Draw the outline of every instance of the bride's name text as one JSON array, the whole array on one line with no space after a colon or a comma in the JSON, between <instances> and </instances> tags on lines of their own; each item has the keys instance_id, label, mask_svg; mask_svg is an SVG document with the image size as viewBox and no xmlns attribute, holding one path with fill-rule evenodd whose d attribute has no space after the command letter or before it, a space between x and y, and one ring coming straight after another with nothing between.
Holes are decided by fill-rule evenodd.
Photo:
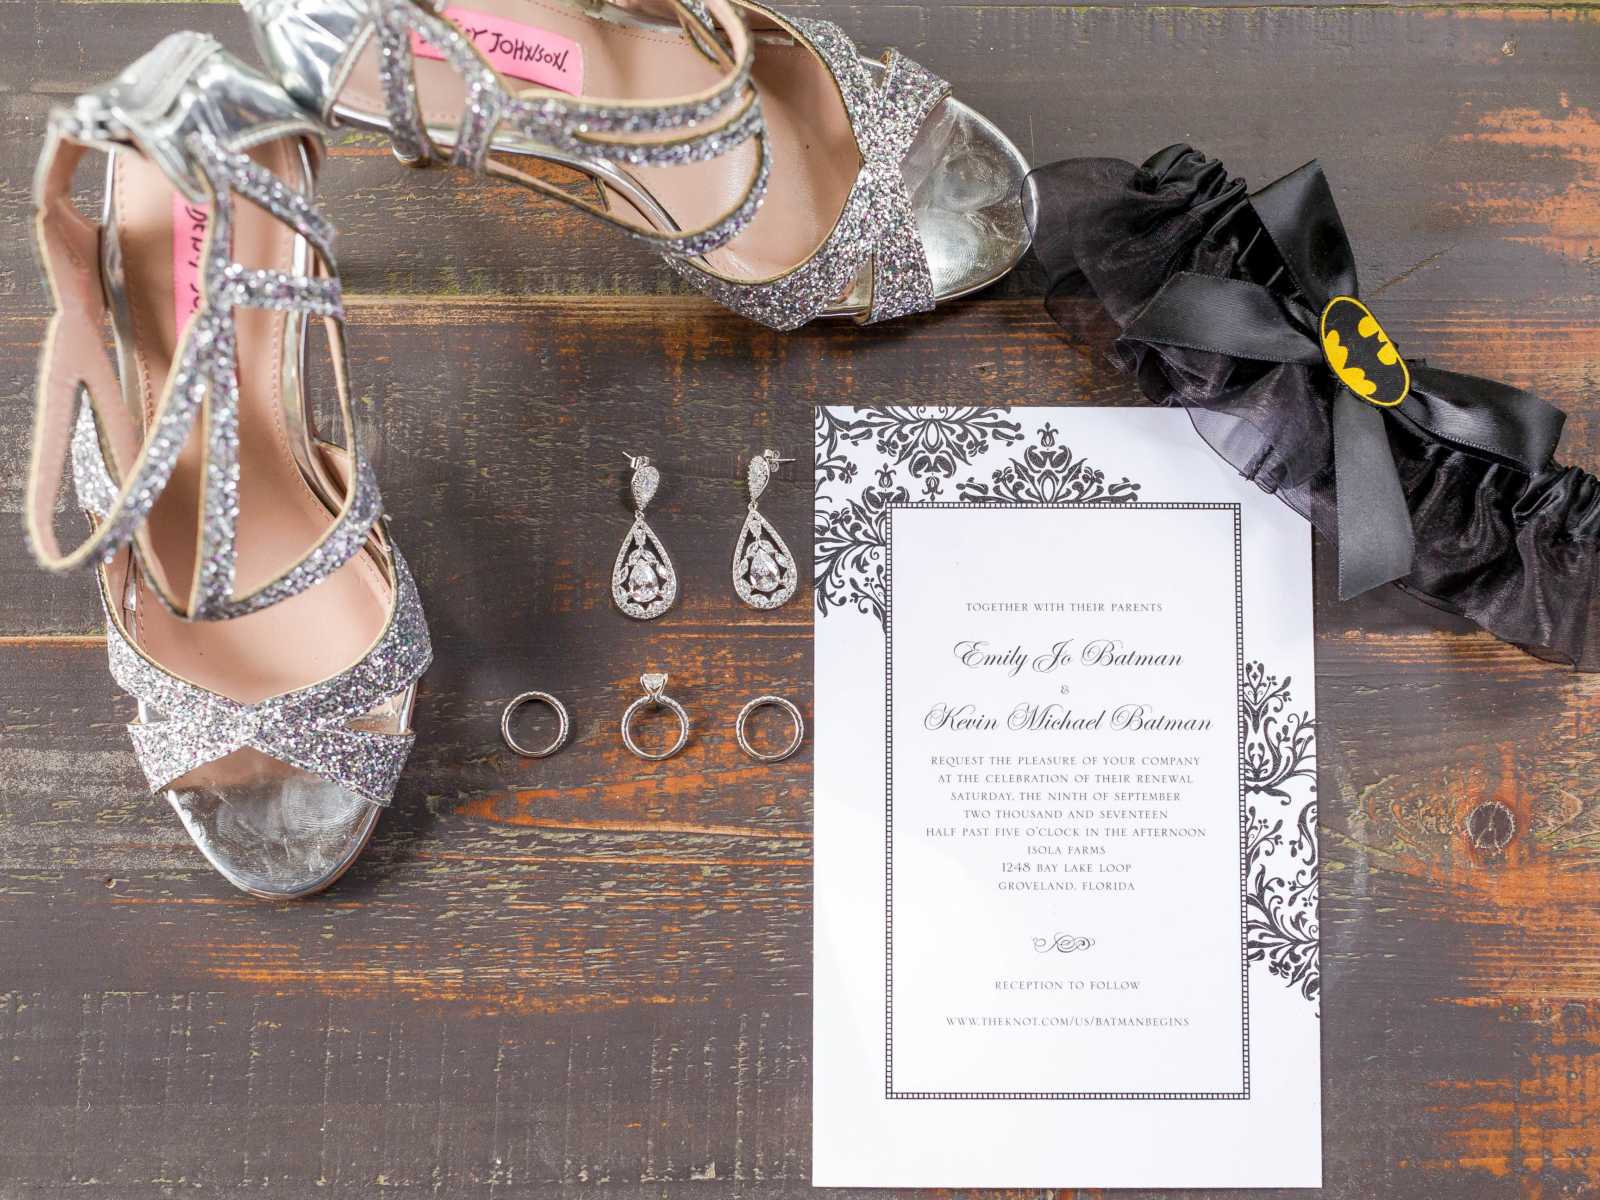
<instances>
[{"instance_id":1,"label":"bride's name text","mask_svg":"<svg viewBox=\"0 0 1600 1200\"><path fill-rule=\"evenodd\" d=\"M1183 655L1175 651L1130 646L1120 639L1096 637L1079 642L1075 639L1060 640L1043 650L1034 650L1020 645L997 647L983 639L964 639L954 645L954 654L964 667L977 670L999 670L1014 678L1025 670L1038 674L1050 674L1072 665L1102 668L1131 667L1177 667L1183 664Z\"/></svg>"}]
</instances>

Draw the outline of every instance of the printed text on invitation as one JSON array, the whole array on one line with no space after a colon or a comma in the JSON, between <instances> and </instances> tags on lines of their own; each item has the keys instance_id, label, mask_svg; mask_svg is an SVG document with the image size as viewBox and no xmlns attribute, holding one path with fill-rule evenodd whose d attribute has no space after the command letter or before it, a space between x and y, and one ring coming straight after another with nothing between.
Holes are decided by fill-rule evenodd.
<instances>
[{"instance_id":1,"label":"printed text on invitation","mask_svg":"<svg viewBox=\"0 0 1600 1200\"><path fill-rule=\"evenodd\" d=\"M1250 1094L1242 747L1243 618L1239 505L1230 503L972 504L898 503L887 516L886 1099L1243 1100Z\"/></svg>"}]
</instances>

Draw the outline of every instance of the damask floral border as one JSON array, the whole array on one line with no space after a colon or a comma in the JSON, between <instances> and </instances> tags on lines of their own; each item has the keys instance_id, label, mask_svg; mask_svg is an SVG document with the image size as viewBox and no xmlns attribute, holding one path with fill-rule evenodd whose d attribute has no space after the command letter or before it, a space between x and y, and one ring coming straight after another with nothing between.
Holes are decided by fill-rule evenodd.
<instances>
[{"instance_id":1,"label":"damask floral border","mask_svg":"<svg viewBox=\"0 0 1600 1200\"><path fill-rule=\"evenodd\" d=\"M1291 677L1272 675L1260 661L1246 663L1243 690L1245 729L1244 782L1247 799L1247 832L1246 947L1249 961L1265 963L1269 973L1295 989L1320 1012L1320 925L1318 915L1320 860L1317 831L1315 723L1309 712L1298 708L1293 698Z\"/></svg>"},{"instance_id":2,"label":"damask floral border","mask_svg":"<svg viewBox=\"0 0 1600 1200\"><path fill-rule=\"evenodd\" d=\"M893 505L914 502L902 472L922 490L916 501L943 501L946 484L964 474L955 484L956 498L967 503L1136 502L1142 486L1125 477L1116 480L1059 442L1059 432L1046 423L1031 442L980 481L975 465L993 449L1013 447L1029 440L1009 409L988 407L856 409L847 420L824 405L816 409L815 593L819 620L835 609L852 608L885 623L888 512ZM1246 663L1244 681L1246 828L1246 954L1320 1010L1320 928L1317 909L1319 882L1314 719L1295 705L1291 677L1272 675L1261 661ZM860 469L847 448L870 440L881 459L868 482L851 496Z\"/></svg>"},{"instance_id":3,"label":"damask floral border","mask_svg":"<svg viewBox=\"0 0 1600 1200\"><path fill-rule=\"evenodd\" d=\"M912 490L900 481L903 470L921 489L920 501L944 501L946 484L964 472L967 477L954 483L957 500L968 503L1124 503L1138 501L1141 485L1125 477L1116 480L1059 441L1059 433L1049 422L1041 426L1034 441L980 479L974 465L993 449L1027 441L1021 423L1011 419L1007 408L969 406L958 408L909 407L857 409L847 421L826 406L816 409L815 595L819 619L835 609L853 608L885 623L886 516L892 505L912 502ZM835 502L830 495L843 484L847 490L857 480L858 464L846 449L870 440L881 459L869 484Z\"/></svg>"}]
</instances>

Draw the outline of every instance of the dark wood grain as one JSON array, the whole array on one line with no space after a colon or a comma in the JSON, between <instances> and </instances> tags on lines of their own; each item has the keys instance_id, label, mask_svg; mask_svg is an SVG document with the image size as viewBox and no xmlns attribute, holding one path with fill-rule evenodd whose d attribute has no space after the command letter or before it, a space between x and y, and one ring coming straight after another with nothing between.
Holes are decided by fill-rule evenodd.
<instances>
[{"instance_id":1,"label":"dark wood grain","mask_svg":"<svg viewBox=\"0 0 1600 1200\"><path fill-rule=\"evenodd\" d=\"M739 607L726 581L728 547L742 511L739 460L767 445L804 451L815 402L1138 404L1103 358L1108 326L1085 304L1059 329L1043 315L1031 265L982 298L879 330L825 325L782 337L722 314L633 247L525 193L446 172L404 172L373 137L340 132L324 180L350 298L356 387L397 533L422 584L439 654L420 699L420 740L394 808L353 873L321 899L274 907L234 894L204 867L167 809L145 796L121 727L132 711L109 683L91 588L35 571L17 529L33 360L48 312L27 244L27 183L46 113L176 26L199 27L248 50L232 4L13 2L0 8L0 612L0 1196L318 1196L801 1197L809 1193L811 754L757 769L735 749L728 722L744 697L772 689L810 706L810 612L803 600L764 618ZM1436 1200L1592 1195L1600 1180L1600 681L1541 663L1392 590L1340 605L1319 551L1317 609L1327 1194ZM1087 152L1139 156L1179 138L1204 146L1259 183L1315 154L1329 167L1366 285L1403 347L1437 363L1532 386L1571 413L1563 456L1600 466L1600 12L1579 6L1046 4L813 4L875 46L893 42L947 76L1037 159ZM624 451L651 453L667 477L653 512L688 588L672 617L643 629L612 612L604 578L626 523ZM613 727L641 669L666 667L699 728L683 757L653 769L623 753ZM558 692L574 710L575 744L554 759L528 764L498 747L499 705L529 685ZM804 473L779 479L763 507L798 549L811 519ZM1517 831L1501 853L1473 846L1465 830L1484 803L1503 804Z\"/></svg>"}]
</instances>

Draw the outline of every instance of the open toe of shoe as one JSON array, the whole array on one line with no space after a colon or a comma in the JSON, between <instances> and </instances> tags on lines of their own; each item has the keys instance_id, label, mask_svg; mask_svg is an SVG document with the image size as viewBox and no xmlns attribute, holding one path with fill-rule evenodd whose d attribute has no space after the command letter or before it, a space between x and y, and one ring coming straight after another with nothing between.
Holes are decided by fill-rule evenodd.
<instances>
[{"instance_id":1,"label":"open toe of shoe","mask_svg":"<svg viewBox=\"0 0 1600 1200\"><path fill-rule=\"evenodd\" d=\"M1020 198L1029 167L1018 149L991 121L958 99L947 97L925 123L901 166L932 278L934 294L941 301L968 294L998 281L1016 265L1028 247L1029 236Z\"/></svg>"},{"instance_id":2,"label":"open toe of shoe","mask_svg":"<svg viewBox=\"0 0 1600 1200\"><path fill-rule=\"evenodd\" d=\"M230 883L250 895L266 899L290 899L310 895L327 887L343 874L367 845L382 809L340 785L249 750L242 750L202 771L174 782L163 791L197 848Z\"/></svg>"}]
</instances>

